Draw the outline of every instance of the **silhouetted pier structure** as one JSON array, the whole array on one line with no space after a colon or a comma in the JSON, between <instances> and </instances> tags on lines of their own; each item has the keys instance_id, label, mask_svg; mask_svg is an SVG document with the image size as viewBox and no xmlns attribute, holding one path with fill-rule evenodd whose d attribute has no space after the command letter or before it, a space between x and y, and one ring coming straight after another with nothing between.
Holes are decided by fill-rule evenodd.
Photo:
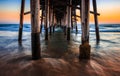
<instances>
[{"instance_id":1,"label":"silhouetted pier structure","mask_svg":"<svg viewBox=\"0 0 120 76\"><path fill-rule=\"evenodd\" d=\"M29 14L31 14L31 35L32 53L32 57L33 59L37 59L41 58L40 38L40 34L42 31L42 25L44 22L45 32L45 40L49 40L48 39L49 32L51 36L53 32L54 34L55 26L58 25L63 26L64 28L64 34L67 35L67 39L69 42L70 38L70 32L72 27L73 29L73 23L75 23L76 25L76 32L77 34L77 17L81 18L82 35L81 39L82 45L81 43L79 50L80 48L80 54L79 58L84 59L89 59L90 57L90 50L91 48L89 44L89 13L94 14L96 34L96 42L99 43L100 39L99 33L98 20L97 16L101 15L98 13L97 12L97 7L96 0L92 0L93 2L93 11L90 11L90 0L30 0L30 11L26 12L24 12L25 4L25 0L21 0L21 4L20 21L19 36L18 40L20 44L22 41L22 33L23 25L24 15ZM76 13L76 9L80 10L80 15L79 17ZM41 17L39 11L41 10L42 11L41 15ZM50 29L50 32L47 30ZM40 22L41 19L41 24Z\"/></svg>"}]
</instances>

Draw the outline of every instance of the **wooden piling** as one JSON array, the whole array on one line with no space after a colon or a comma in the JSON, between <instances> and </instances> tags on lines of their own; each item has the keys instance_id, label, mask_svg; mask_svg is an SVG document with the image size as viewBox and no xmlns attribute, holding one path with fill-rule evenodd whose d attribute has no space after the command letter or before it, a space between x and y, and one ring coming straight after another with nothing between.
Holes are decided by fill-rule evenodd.
<instances>
[{"instance_id":1,"label":"wooden piling","mask_svg":"<svg viewBox=\"0 0 120 76\"><path fill-rule=\"evenodd\" d=\"M52 20L52 29L54 25L54 11L52 6L52 17L53 15Z\"/></svg>"},{"instance_id":2,"label":"wooden piling","mask_svg":"<svg viewBox=\"0 0 120 76\"><path fill-rule=\"evenodd\" d=\"M49 0L45 0L45 14L46 12L45 17L45 40L48 40L48 32L49 20Z\"/></svg>"},{"instance_id":3,"label":"wooden piling","mask_svg":"<svg viewBox=\"0 0 120 76\"><path fill-rule=\"evenodd\" d=\"M77 22L76 13L76 9L74 9L74 13L75 15L74 16L76 29L76 35L78 32Z\"/></svg>"},{"instance_id":4,"label":"wooden piling","mask_svg":"<svg viewBox=\"0 0 120 76\"><path fill-rule=\"evenodd\" d=\"M63 25L64 35L66 35L66 31L67 21L67 15L68 14L64 13L63 23L64 27Z\"/></svg>"},{"instance_id":5,"label":"wooden piling","mask_svg":"<svg viewBox=\"0 0 120 76\"><path fill-rule=\"evenodd\" d=\"M73 31L73 22L72 18L74 13L74 9L75 8L71 7L71 28Z\"/></svg>"},{"instance_id":6,"label":"wooden piling","mask_svg":"<svg viewBox=\"0 0 120 76\"><path fill-rule=\"evenodd\" d=\"M55 13L53 13L53 34L55 32L55 28L56 22Z\"/></svg>"},{"instance_id":7,"label":"wooden piling","mask_svg":"<svg viewBox=\"0 0 120 76\"><path fill-rule=\"evenodd\" d=\"M93 0L93 4L94 16L95 25L96 37L96 41L98 44L100 40L99 29L98 23L97 10L97 5L96 0Z\"/></svg>"},{"instance_id":8,"label":"wooden piling","mask_svg":"<svg viewBox=\"0 0 120 76\"><path fill-rule=\"evenodd\" d=\"M52 35L52 26L50 24L50 35Z\"/></svg>"},{"instance_id":9,"label":"wooden piling","mask_svg":"<svg viewBox=\"0 0 120 76\"><path fill-rule=\"evenodd\" d=\"M42 9L41 19L41 23L40 26L41 24L40 29L40 33L42 33L42 29L43 23L43 11Z\"/></svg>"},{"instance_id":10,"label":"wooden piling","mask_svg":"<svg viewBox=\"0 0 120 76\"><path fill-rule=\"evenodd\" d=\"M67 29L65 25L64 27L64 35L68 34L67 33L67 31L66 33Z\"/></svg>"},{"instance_id":11,"label":"wooden piling","mask_svg":"<svg viewBox=\"0 0 120 76\"><path fill-rule=\"evenodd\" d=\"M67 7L67 11L68 21L67 34L67 39L69 42L70 38L70 33L71 21L71 14L72 8L68 6ZM69 0L69 4L71 5L72 4L72 0Z\"/></svg>"},{"instance_id":12,"label":"wooden piling","mask_svg":"<svg viewBox=\"0 0 120 76\"><path fill-rule=\"evenodd\" d=\"M20 16L20 20L19 33L18 40L20 44L22 41L22 36L23 24L24 14L25 4L25 0L21 0L21 9Z\"/></svg>"},{"instance_id":13,"label":"wooden piling","mask_svg":"<svg viewBox=\"0 0 120 76\"><path fill-rule=\"evenodd\" d=\"M39 9L40 11L40 7L39 3L40 5L39 0L30 0L31 4L31 28L32 26L31 31L32 29L31 38L32 52L32 59L34 59L35 60L40 58L41 57L40 50L41 52L40 45L40 27L39 20L40 22L39 18L40 19Z\"/></svg>"},{"instance_id":14,"label":"wooden piling","mask_svg":"<svg viewBox=\"0 0 120 76\"><path fill-rule=\"evenodd\" d=\"M49 22L50 28L50 35L52 35L52 23L53 19L52 21L53 17L53 9L51 7L50 9L49 13L50 11L49 16L49 18L50 22L49 20L50 24Z\"/></svg>"},{"instance_id":15,"label":"wooden piling","mask_svg":"<svg viewBox=\"0 0 120 76\"><path fill-rule=\"evenodd\" d=\"M90 51L89 38L89 16L90 4L90 0L81 0L81 15L82 27L81 25L82 29L82 44L80 46L80 54L79 58L82 59L89 59L90 57Z\"/></svg>"}]
</instances>

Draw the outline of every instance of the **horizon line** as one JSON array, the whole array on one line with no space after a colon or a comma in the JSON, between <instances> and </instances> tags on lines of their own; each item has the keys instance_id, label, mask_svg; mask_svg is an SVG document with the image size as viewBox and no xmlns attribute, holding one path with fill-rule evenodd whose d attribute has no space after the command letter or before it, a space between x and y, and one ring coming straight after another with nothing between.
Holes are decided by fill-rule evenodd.
<instances>
[{"instance_id":1,"label":"horizon line","mask_svg":"<svg viewBox=\"0 0 120 76\"><path fill-rule=\"evenodd\" d=\"M0 22L0 24L21 24L18 22ZM117 23L112 22L114 23L104 22L98 22L98 24L120 24L120 22L115 22ZM32 24L29 22L25 22L22 24ZM89 24L96 24L93 22L89 22ZM77 24L81 24L81 22L77 22Z\"/></svg>"}]
</instances>

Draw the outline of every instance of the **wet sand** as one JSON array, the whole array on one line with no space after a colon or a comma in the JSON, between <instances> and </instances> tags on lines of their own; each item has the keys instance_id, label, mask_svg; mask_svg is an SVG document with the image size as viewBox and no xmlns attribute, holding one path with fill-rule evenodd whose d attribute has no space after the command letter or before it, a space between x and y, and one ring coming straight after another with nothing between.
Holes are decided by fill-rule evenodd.
<instances>
[{"instance_id":1,"label":"wet sand","mask_svg":"<svg viewBox=\"0 0 120 76\"><path fill-rule=\"evenodd\" d=\"M81 43L81 35L79 34L71 34L71 40L69 43L66 39L66 37L59 29L51 36L49 36L49 41L45 41L44 39L44 35L42 32L41 37L41 43L42 59L37 60L35 61L31 60L31 43L30 32L24 32L22 45L19 45L17 41L17 32L4 32L4 35L1 31L0 38L0 76L120 76L120 41L120 33L101 33L101 41L99 45L96 45L95 41L95 37L94 33L91 33L90 38L91 39L90 42L92 48L91 53L91 59L89 60L80 60L78 59L79 53L79 46Z\"/></svg>"}]
</instances>

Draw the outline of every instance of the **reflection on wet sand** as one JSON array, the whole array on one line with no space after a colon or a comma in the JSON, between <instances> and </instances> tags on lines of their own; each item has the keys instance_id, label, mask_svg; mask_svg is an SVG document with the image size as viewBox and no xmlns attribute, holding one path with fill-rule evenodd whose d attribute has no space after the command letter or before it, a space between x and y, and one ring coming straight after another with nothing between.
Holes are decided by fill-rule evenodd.
<instances>
[{"instance_id":1,"label":"reflection on wet sand","mask_svg":"<svg viewBox=\"0 0 120 76\"><path fill-rule=\"evenodd\" d=\"M22 39L24 40L21 46L18 45L16 37L12 37L6 38L8 37L2 38L0 38L4 40L0 42L1 43L4 45L1 45L0 50L0 76L119 76L120 74L120 49L118 44L117 41L112 38L109 39L111 39L110 42L105 40L102 40L100 44L99 45L95 45L95 42L93 38L92 39L93 35L91 37L91 43L92 47L91 58L90 60L80 60L78 59L79 53L80 38L81 38L79 34L78 35L72 34L71 36L72 38L70 42L67 42L66 38L63 33L59 32L56 32L55 34L50 37L49 36L50 40L48 42L44 41L44 34L41 35L41 41L42 55L42 59L37 60L35 61L31 60L31 50L30 45L31 47L30 40L30 34L25 34L24 38ZM115 46L113 43L112 43L111 42L116 42ZM7 40L7 44L3 42ZM102 36L105 38L105 35Z\"/></svg>"}]
</instances>

